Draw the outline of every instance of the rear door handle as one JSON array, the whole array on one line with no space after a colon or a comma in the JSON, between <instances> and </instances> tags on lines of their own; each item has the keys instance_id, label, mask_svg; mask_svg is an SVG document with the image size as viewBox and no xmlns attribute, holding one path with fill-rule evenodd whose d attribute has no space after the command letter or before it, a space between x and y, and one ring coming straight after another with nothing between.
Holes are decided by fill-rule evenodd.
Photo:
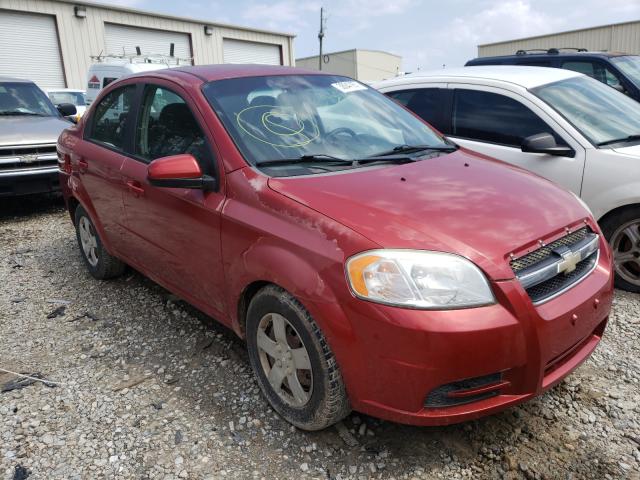
<instances>
[{"instance_id":1,"label":"rear door handle","mask_svg":"<svg viewBox=\"0 0 640 480\"><path fill-rule=\"evenodd\" d=\"M130 180L126 182L129 190L134 196L135 197L139 197L144 195L144 189L140 183L140 182L134 180Z\"/></svg>"}]
</instances>

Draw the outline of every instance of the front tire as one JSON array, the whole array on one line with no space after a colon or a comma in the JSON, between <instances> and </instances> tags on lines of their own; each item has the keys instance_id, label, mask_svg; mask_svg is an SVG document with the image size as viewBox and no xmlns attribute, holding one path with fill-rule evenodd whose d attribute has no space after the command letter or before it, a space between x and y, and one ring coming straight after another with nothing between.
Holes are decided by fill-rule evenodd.
<instances>
[{"instance_id":1,"label":"front tire","mask_svg":"<svg viewBox=\"0 0 640 480\"><path fill-rule=\"evenodd\" d=\"M614 214L600 222L602 230L613 251L615 272L615 286L626 291L640 293L640 208L630 208Z\"/></svg>"},{"instance_id":2,"label":"front tire","mask_svg":"<svg viewBox=\"0 0 640 480\"><path fill-rule=\"evenodd\" d=\"M101 280L117 277L124 273L126 266L123 262L109 254L106 250L90 217L82 206L77 206L75 213L75 218L76 236L84 262L92 276Z\"/></svg>"},{"instance_id":3,"label":"front tire","mask_svg":"<svg viewBox=\"0 0 640 480\"><path fill-rule=\"evenodd\" d=\"M271 406L287 421L301 429L311 431L323 429L343 419L351 411L345 387L335 358L320 329L311 316L295 298L281 288L272 285L265 287L254 296L250 303L247 316L246 336L250 362L259 385Z\"/></svg>"}]
</instances>

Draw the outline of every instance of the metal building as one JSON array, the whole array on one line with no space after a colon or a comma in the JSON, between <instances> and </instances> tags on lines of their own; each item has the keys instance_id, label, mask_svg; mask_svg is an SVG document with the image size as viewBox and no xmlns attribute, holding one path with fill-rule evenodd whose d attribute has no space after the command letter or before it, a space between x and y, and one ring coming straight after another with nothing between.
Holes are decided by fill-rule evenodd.
<instances>
[{"instance_id":1,"label":"metal building","mask_svg":"<svg viewBox=\"0 0 640 480\"><path fill-rule=\"evenodd\" d=\"M640 21L631 21L629 22L619 23L563 32L500 42L478 45L478 57L516 54L516 50L560 48L566 47L585 48L589 50L621 52L633 54L640 54Z\"/></svg>"},{"instance_id":2,"label":"metal building","mask_svg":"<svg viewBox=\"0 0 640 480\"><path fill-rule=\"evenodd\" d=\"M360 49L348 50L324 54L323 59L322 70L331 73L348 76L364 82L372 82L391 78L397 75L400 71L401 67L402 57L383 51ZM309 69L319 70L319 56L312 56L296 59L296 66Z\"/></svg>"},{"instance_id":3,"label":"metal building","mask_svg":"<svg viewBox=\"0 0 640 480\"><path fill-rule=\"evenodd\" d=\"M143 54L170 54L170 44L174 44L174 56L194 64L235 63L253 63L294 65L293 34L282 33L179 17L84 1L60 0L0 0L0 75L31 79L44 88L63 87L85 89L87 80L86 76L93 56L112 54L135 55L138 46Z\"/></svg>"}]
</instances>

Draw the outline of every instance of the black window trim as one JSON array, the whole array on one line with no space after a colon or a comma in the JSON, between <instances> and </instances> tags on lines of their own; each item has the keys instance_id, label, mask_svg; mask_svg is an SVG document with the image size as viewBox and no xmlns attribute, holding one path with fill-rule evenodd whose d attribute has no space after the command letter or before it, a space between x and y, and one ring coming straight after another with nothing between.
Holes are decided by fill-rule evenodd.
<instances>
[{"instance_id":1,"label":"black window trim","mask_svg":"<svg viewBox=\"0 0 640 480\"><path fill-rule=\"evenodd\" d=\"M456 97L456 91L461 90L480 91L485 93L489 93L506 97L519 103L533 114L549 128L549 132L545 132L561 138L562 140L568 147L573 148L567 143L565 139L558 134L555 129L550 126L547 121L540 117L539 115L526 105L520 101L503 94L479 89L461 88L455 87L449 90L452 91L450 108L449 113L449 121L450 131L453 132L453 116ZM490 141L456 135L455 133L445 134L454 138L500 146L521 150L522 145L514 146L516 145Z\"/></svg>"}]
</instances>

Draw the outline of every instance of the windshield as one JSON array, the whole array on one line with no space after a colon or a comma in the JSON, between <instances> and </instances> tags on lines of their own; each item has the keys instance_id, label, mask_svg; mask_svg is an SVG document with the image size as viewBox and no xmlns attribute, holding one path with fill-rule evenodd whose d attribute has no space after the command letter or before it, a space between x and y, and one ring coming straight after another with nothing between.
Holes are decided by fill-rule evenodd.
<instances>
[{"instance_id":1,"label":"windshield","mask_svg":"<svg viewBox=\"0 0 640 480\"><path fill-rule=\"evenodd\" d=\"M606 144L615 140L622 140L640 134L640 104L612 88L595 80L585 77L575 77L536 88L531 91L561 114L594 145Z\"/></svg>"},{"instance_id":2,"label":"windshield","mask_svg":"<svg viewBox=\"0 0 640 480\"><path fill-rule=\"evenodd\" d=\"M229 79L210 82L202 90L247 161L254 165L309 156L324 156L339 159L360 159L381 154L399 147L415 146L452 147L442 137L394 102L371 88L345 77L324 75L286 75Z\"/></svg>"},{"instance_id":3,"label":"windshield","mask_svg":"<svg viewBox=\"0 0 640 480\"><path fill-rule=\"evenodd\" d=\"M617 57L611 57L610 59L613 64L624 74L636 87L640 88L640 56L621 56Z\"/></svg>"},{"instance_id":4,"label":"windshield","mask_svg":"<svg viewBox=\"0 0 640 480\"><path fill-rule=\"evenodd\" d=\"M80 92L71 92L67 91L53 92L49 91L48 95L51 100L55 105L59 105L65 103L72 104L76 106L85 106L85 102L86 102L84 93Z\"/></svg>"},{"instance_id":5,"label":"windshield","mask_svg":"<svg viewBox=\"0 0 640 480\"><path fill-rule=\"evenodd\" d=\"M5 82L0 84L0 115L17 115L59 116L57 111L48 98L35 84L18 82Z\"/></svg>"}]
</instances>

